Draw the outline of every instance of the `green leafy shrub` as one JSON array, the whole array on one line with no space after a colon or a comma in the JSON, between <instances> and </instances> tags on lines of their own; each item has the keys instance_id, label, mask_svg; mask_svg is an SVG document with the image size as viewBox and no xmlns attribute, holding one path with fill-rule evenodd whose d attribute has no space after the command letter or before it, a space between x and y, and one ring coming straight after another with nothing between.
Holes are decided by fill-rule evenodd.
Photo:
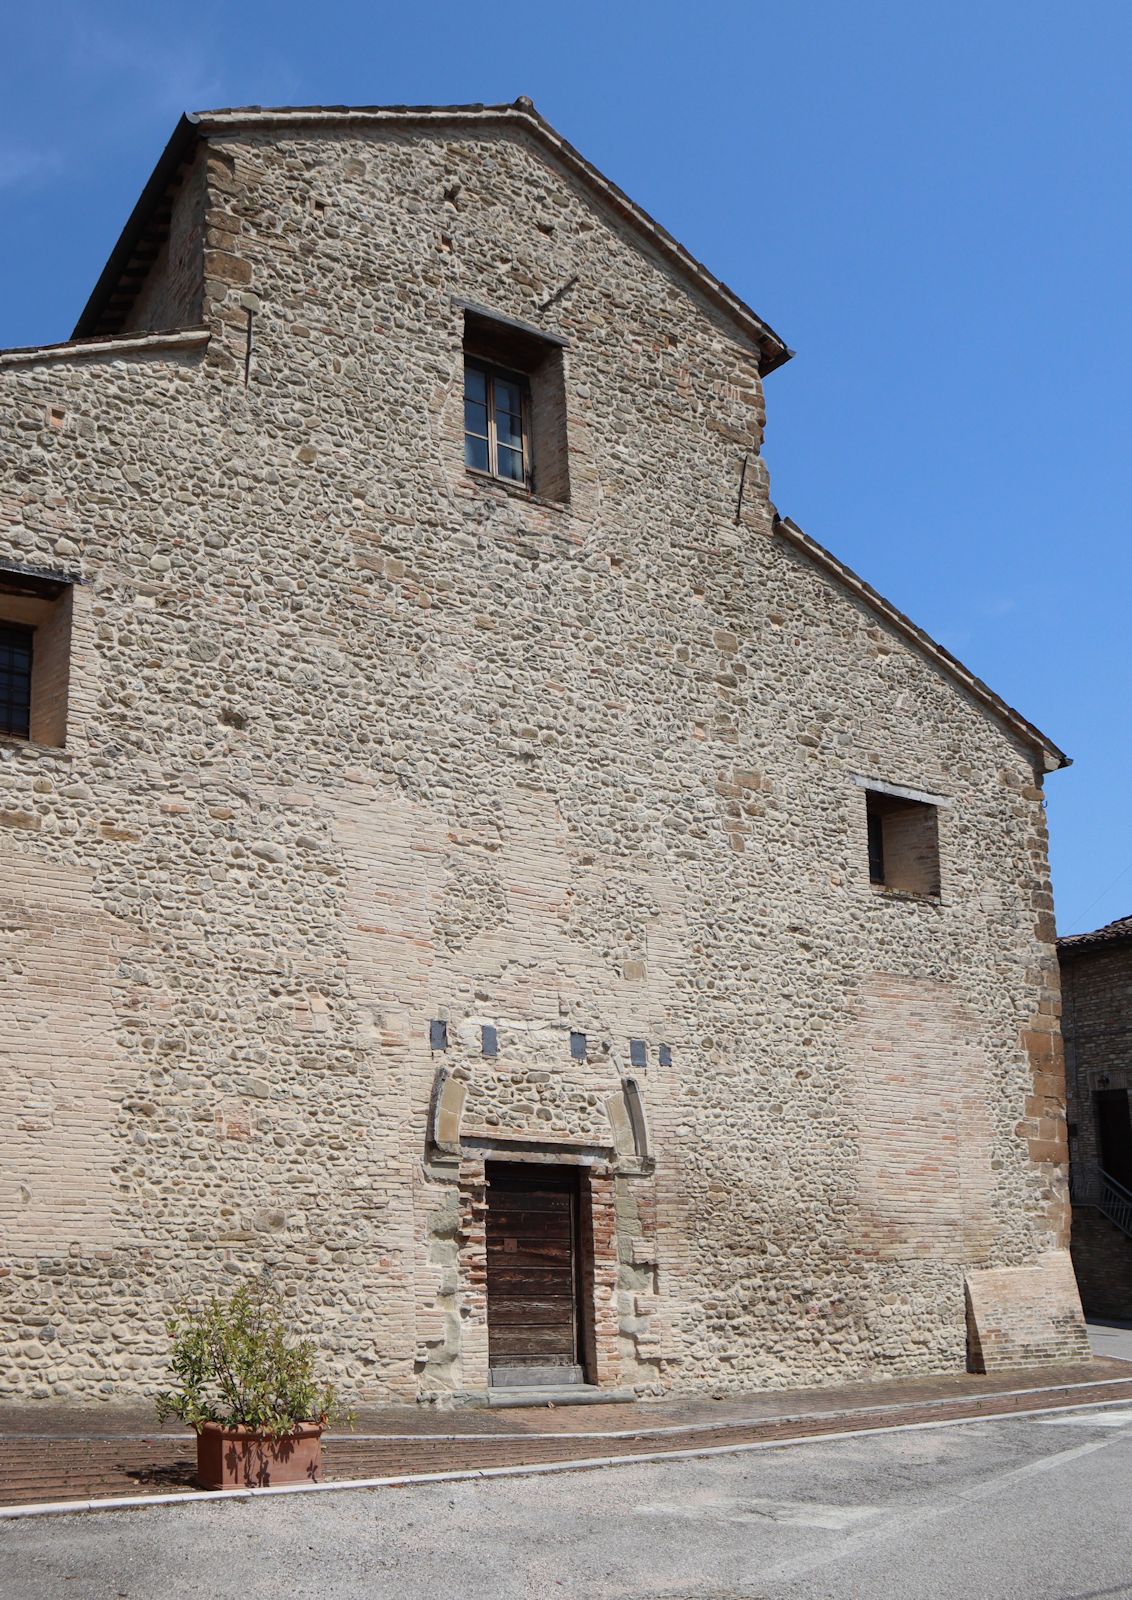
<instances>
[{"instance_id":1,"label":"green leafy shrub","mask_svg":"<svg viewBox=\"0 0 1132 1600\"><path fill-rule=\"evenodd\" d=\"M293 1433L303 1423L351 1420L342 1412L334 1386L317 1384L314 1375L317 1348L311 1340L289 1341L287 1315L283 1302L267 1286L241 1286L227 1299L215 1295L202 1305L184 1307L166 1323L172 1346L169 1365L175 1386L158 1396L156 1403L159 1422L173 1415L199 1432L205 1422L215 1422L227 1427L243 1426L277 1439Z\"/></svg>"}]
</instances>

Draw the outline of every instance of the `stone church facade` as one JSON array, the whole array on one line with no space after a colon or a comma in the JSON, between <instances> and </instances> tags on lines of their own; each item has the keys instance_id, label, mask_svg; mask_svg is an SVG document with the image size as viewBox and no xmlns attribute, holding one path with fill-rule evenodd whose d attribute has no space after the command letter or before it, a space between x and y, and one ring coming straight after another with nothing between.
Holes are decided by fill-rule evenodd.
<instances>
[{"instance_id":1,"label":"stone church facade","mask_svg":"<svg viewBox=\"0 0 1132 1600\"><path fill-rule=\"evenodd\" d=\"M69 342L0 358L0 1106L0 1398L130 1398L158 1382L171 1305L268 1271L340 1380L362 1398L458 1402L515 1382L700 1393L1083 1356L1087 1346L1069 1260L1063 1086L1042 779L1065 761L1054 745L772 505L762 457L763 381L791 352L766 324L520 101L506 107L216 112L181 122Z\"/></svg>"}]
</instances>

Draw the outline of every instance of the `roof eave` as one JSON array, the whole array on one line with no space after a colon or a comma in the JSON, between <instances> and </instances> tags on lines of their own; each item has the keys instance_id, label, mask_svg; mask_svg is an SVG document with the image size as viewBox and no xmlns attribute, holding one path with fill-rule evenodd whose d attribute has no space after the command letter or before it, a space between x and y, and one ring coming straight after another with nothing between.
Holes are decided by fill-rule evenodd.
<instances>
[{"instance_id":1,"label":"roof eave","mask_svg":"<svg viewBox=\"0 0 1132 1600\"><path fill-rule=\"evenodd\" d=\"M71 336L72 340L86 339L97 334L102 313L132 255L151 213L198 137L195 114L183 114L142 191L76 323Z\"/></svg>"},{"instance_id":2,"label":"roof eave","mask_svg":"<svg viewBox=\"0 0 1132 1600\"><path fill-rule=\"evenodd\" d=\"M1100 928L1074 935L1062 936L1057 942L1059 953L1068 955L1083 954L1117 948L1132 942L1132 919L1122 918Z\"/></svg>"},{"instance_id":3,"label":"roof eave","mask_svg":"<svg viewBox=\"0 0 1132 1600\"><path fill-rule=\"evenodd\" d=\"M1089 936L1068 936L1057 939L1058 956L1084 956L1118 949L1132 942L1132 934L1111 935L1104 938L1093 938Z\"/></svg>"}]
</instances>

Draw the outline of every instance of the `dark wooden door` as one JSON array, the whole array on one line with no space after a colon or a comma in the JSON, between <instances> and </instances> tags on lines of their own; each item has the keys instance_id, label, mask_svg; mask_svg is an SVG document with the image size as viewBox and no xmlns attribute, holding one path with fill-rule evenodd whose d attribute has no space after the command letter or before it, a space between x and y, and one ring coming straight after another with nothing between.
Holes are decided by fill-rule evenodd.
<instances>
[{"instance_id":1,"label":"dark wooden door","mask_svg":"<svg viewBox=\"0 0 1132 1600\"><path fill-rule=\"evenodd\" d=\"M1094 1095L1100 1150L1100 1164L1106 1173L1126 1188L1132 1189L1132 1118L1130 1114L1128 1093L1124 1089L1099 1091Z\"/></svg>"},{"instance_id":2,"label":"dark wooden door","mask_svg":"<svg viewBox=\"0 0 1132 1600\"><path fill-rule=\"evenodd\" d=\"M487 1169L487 1263L489 1362L492 1369L526 1367L575 1367L578 1362L577 1271L577 1179L573 1169L489 1162Z\"/></svg>"}]
</instances>

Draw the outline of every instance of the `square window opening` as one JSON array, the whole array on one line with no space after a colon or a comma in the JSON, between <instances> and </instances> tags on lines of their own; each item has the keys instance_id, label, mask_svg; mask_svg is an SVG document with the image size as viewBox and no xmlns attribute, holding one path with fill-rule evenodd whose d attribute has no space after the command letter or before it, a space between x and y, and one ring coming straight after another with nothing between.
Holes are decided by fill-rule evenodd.
<instances>
[{"instance_id":1,"label":"square window opening","mask_svg":"<svg viewBox=\"0 0 1132 1600\"><path fill-rule=\"evenodd\" d=\"M569 497L563 349L559 343L486 314L465 310L464 357L464 463L470 471L527 489L546 498L565 502Z\"/></svg>"},{"instance_id":2,"label":"square window opening","mask_svg":"<svg viewBox=\"0 0 1132 1600\"><path fill-rule=\"evenodd\" d=\"M72 583L46 574L0 568L0 735L47 746L64 747L67 727L71 646Z\"/></svg>"},{"instance_id":3,"label":"square window opening","mask_svg":"<svg viewBox=\"0 0 1132 1600\"><path fill-rule=\"evenodd\" d=\"M941 891L937 806L927 802L866 790L867 853L870 882L875 886L921 897L938 898Z\"/></svg>"}]
</instances>

